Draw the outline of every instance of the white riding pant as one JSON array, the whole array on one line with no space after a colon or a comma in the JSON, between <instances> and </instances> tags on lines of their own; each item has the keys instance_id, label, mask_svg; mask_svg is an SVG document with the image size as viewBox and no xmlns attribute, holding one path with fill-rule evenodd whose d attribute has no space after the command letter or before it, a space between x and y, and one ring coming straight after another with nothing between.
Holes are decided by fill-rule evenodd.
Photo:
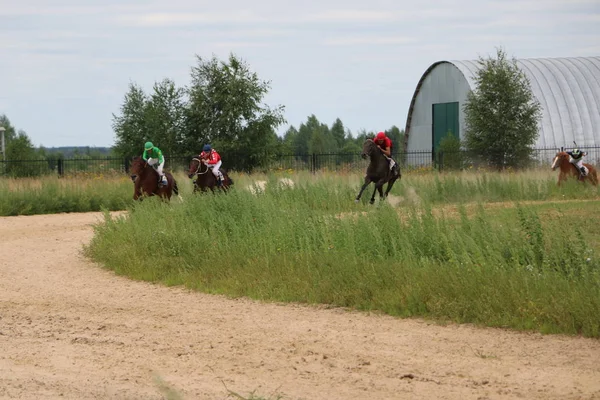
<instances>
[{"instance_id":1,"label":"white riding pant","mask_svg":"<svg viewBox=\"0 0 600 400\"><path fill-rule=\"evenodd\" d=\"M583 159L581 158L576 160L571 157L570 160L571 163L577 166L578 170L582 170L581 169L583 166Z\"/></svg>"},{"instance_id":2,"label":"white riding pant","mask_svg":"<svg viewBox=\"0 0 600 400\"><path fill-rule=\"evenodd\" d=\"M158 163L158 159L150 158L147 161L149 165L153 166L157 164L158 164L155 168L158 173L160 177L164 176L163 169L165 161L164 157L163 160L163 162L159 164Z\"/></svg>"},{"instance_id":3,"label":"white riding pant","mask_svg":"<svg viewBox=\"0 0 600 400\"><path fill-rule=\"evenodd\" d=\"M222 164L222 162L221 160L214 164L210 165L212 172L217 179L222 178L222 175L219 169Z\"/></svg>"},{"instance_id":4,"label":"white riding pant","mask_svg":"<svg viewBox=\"0 0 600 400\"><path fill-rule=\"evenodd\" d=\"M384 154L384 155L388 160L390 164L390 170L394 167L395 163L395 161L390 157L389 157Z\"/></svg>"}]
</instances>

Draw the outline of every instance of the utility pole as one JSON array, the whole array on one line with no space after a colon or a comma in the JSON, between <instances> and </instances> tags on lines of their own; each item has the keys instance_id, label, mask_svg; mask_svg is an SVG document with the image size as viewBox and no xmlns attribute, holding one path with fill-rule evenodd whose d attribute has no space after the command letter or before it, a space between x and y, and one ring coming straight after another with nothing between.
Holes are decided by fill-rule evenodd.
<instances>
[{"instance_id":1,"label":"utility pole","mask_svg":"<svg viewBox=\"0 0 600 400\"><path fill-rule=\"evenodd\" d=\"M0 126L1 144L2 157L2 161L5 161L5 131L6 129L2 126Z\"/></svg>"}]
</instances>

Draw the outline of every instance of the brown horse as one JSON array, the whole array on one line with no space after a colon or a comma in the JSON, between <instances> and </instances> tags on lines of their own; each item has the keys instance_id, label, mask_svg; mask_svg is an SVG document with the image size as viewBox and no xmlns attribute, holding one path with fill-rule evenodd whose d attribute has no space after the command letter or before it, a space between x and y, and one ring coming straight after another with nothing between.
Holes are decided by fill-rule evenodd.
<instances>
[{"instance_id":1,"label":"brown horse","mask_svg":"<svg viewBox=\"0 0 600 400\"><path fill-rule=\"evenodd\" d=\"M556 168L560 168L558 183L559 186L564 181L566 181L569 176L577 179L580 181L584 182L588 181L594 185L598 185L598 178L596 168L587 163L582 163L588 170L588 174L583 177L577 167L570 162L570 157L565 151L558 151L553 159L552 168L553 172Z\"/></svg>"},{"instance_id":2,"label":"brown horse","mask_svg":"<svg viewBox=\"0 0 600 400\"><path fill-rule=\"evenodd\" d=\"M396 180L401 178L400 166L396 163L392 169L389 168L389 162L387 158L372 139L367 139L363 145L363 150L361 156L363 159L370 158L370 162L365 174L364 183L354 202L359 202L363 192L371 182L375 182L375 187L369 203L373 204L375 200L375 195L378 190L381 200L385 199L391 190ZM387 181L388 185L384 194L383 187Z\"/></svg>"},{"instance_id":3,"label":"brown horse","mask_svg":"<svg viewBox=\"0 0 600 400\"><path fill-rule=\"evenodd\" d=\"M198 156L192 158L189 167L188 176L191 180L195 175L198 178L194 181L194 188L193 192L195 193L199 190L206 193L208 188L214 193L216 188L221 190L226 193L233 184L233 180L227 175L227 170L221 167L220 170L223 176L222 186L218 186L217 179L212 172L210 167Z\"/></svg>"},{"instance_id":4,"label":"brown horse","mask_svg":"<svg viewBox=\"0 0 600 400\"><path fill-rule=\"evenodd\" d=\"M179 191L176 181L170 172L164 172L167 179L167 185L165 186L159 185L159 176L156 170L139 156L132 158L131 169L131 176L134 182L134 194L133 199L136 200L141 199L145 196L152 196L157 195L164 200L170 200L171 196L174 194L179 197Z\"/></svg>"}]
</instances>

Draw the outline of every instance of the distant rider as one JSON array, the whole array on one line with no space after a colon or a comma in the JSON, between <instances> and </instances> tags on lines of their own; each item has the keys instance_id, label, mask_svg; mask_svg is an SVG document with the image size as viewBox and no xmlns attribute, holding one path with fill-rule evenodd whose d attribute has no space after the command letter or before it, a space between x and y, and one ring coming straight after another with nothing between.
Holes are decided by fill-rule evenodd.
<instances>
[{"instance_id":1,"label":"distant rider","mask_svg":"<svg viewBox=\"0 0 600 400\"><path fill-rule=\"evenodd\" d=\"M574 165L575 165L580 172L582 177L585 177L587 174L587 169L584 167L583 162L583 157L587 155L587 154L588 153L580 151L577 147L571 151L567 151L566 153L570 156L570 160L569 161Z\"/></svg>"},{"instance_id":2,"label":"distant rider","mask_svg":"<svg viewBox=\"0 0 600 400\"><path fill-rule=\"evenodd\" d=\"M386 136L385 132L379 132L375 137L374 141L382 152L385 155L389 162L389 167L391 171L396 163L391 157L391 153L393 145L391 140Z\"/></svg>"},{"instance_id":3,"label":"distant rider","mask_svg":"<svg viewBox=\"0 0 600 400\"><path fill-rule=\"evenodd\" d=\"M162 185L166 186L168 183L166 177L163 172L164 163L166 162L161 150L158 147L154 146L152 142L146 142L144 148L143 156L142 157L147 163L155 168L159 175L159 180Z\"/></svg>"},{"instance_id":4,"label":"distant rider","mask_svg":"<svg viewBox=\"0 0 600 400\"><path fill-rule=\"evenodd\" d=\"M200 158L211 168L213 173L217 180L217 185L222 187L224 178L220 170L222 163L221 157L217 151L213 149L210 144L204 145L202 153L200 154Z\"/></svg>"}]
</instances>

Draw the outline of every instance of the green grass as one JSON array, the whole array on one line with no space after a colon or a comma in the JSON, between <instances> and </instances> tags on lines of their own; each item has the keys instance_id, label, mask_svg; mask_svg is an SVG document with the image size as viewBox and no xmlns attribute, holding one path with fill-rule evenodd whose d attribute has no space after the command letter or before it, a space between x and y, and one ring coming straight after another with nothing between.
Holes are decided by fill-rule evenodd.
<instances>
[{"instance_id":1,"label":"green grass","mask_svg":"<svg viewBox=\"0 0 600 400\"><path fill-rule=\"evenodd\" d=\"M407 175L393 192L402 201L395 207L390 202L368 206L369 191L359 205L353 202L360 180L360 175L291 175L296 183L293 189L278 189L275 177L238 176L237 189L226 196L189 196L184 203L161 204L155 200L132 205L127 217L110 219L95 227L96 234L86 251L90 257L124 276L171 285L183 285L200 291L272 301L330 304L364 310L375 310L402 317L414 316L492 326L600 337L600 281L598 189L571 184L557 189L554 175L535 173L507 175L493 174ZM255 179L268 179L267 189L256 196L243 189ZM501 207L489 203L495 201L512 201Z\"/></svg>"},{"instance_id":2,"label":"green grass","mask_svg":"<svg viewBox=\"0 0 600 400\"><path fill-rule=\"evenodd\" d=\"M0 216L8 216L59 213L99 211L103 209L113 210L125 210L133 201L133 184L127 175L116 175L110 176L87 174L81 174L77 176L59 178L55 176L40 178L5 179L0 181ZM191 183L187 177L182 174L176 176L180 191L191 193Z\"/></svg>"}]
</instances>

